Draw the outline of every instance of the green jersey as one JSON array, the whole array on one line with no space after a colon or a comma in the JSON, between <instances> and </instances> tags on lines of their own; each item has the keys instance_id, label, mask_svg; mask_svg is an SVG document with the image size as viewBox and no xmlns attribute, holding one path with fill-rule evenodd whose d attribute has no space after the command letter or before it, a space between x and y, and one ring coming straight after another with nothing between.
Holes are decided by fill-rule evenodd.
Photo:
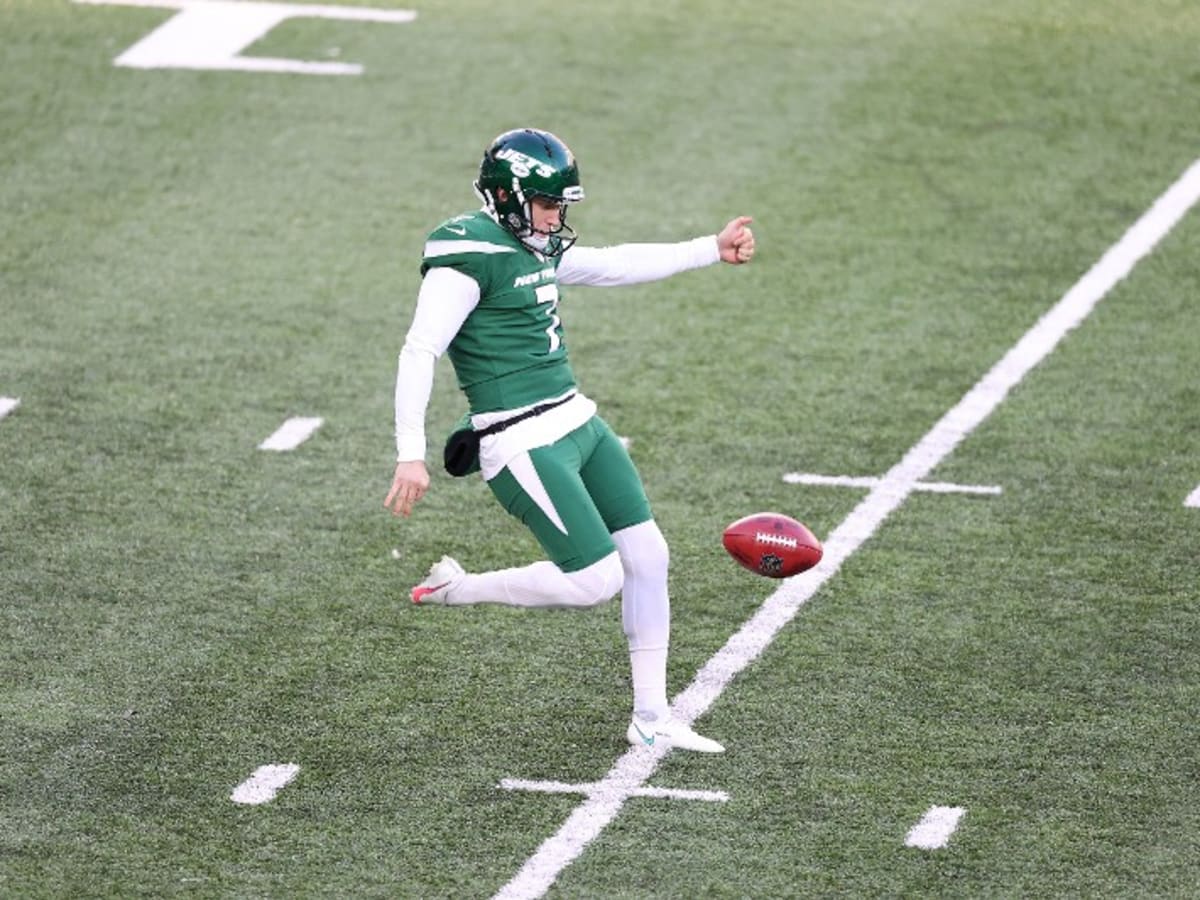
<instances>
[{"instance_id":1,"label":"green jersey","mask_svg":"<svg viewBox=\"0 0 1200 900\"><path fill-rule=\"evenodd\" d=\"M437 267L450 267L472 278L479 285L480 300L447 348L461 389L466 393L472 414L519 408L565 393L576 385L569 365L558 310L560 296L556 273L561 256L542 257L532 252L482 210L449 219L431 232L425 245L421 273Z\"/></svg>"}]
</instances>

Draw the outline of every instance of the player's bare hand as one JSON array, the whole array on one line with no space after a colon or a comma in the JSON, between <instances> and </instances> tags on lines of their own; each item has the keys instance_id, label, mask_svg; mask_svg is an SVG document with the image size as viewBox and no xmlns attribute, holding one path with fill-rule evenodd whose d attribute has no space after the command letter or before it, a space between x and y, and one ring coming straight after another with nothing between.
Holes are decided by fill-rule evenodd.
<instances>
[{"instance_id":1,"label":"player's bare hand","mask_svg":"<svg viewBox=\"0 0 1200 900\"><path fill-rule=\"evenodd\" d=\"M396 515L409 516L415 503L421 499L429 488L430 478L424 462L420 460L398 462L396 468L391 488L385 500L385 506Z\"/></svg>"},{"instance_id":2,"label":"player's bare hand","mask_svg":"<svg viewBox=\"0 0 1200 900\"><path fill-rule=\"evenodd\" d=\"M728 223L717 236L721 261L733 264L743 264L749 262L753 257L755 250L755 242L753 233L748 226L754 219L747 216L739 216Z\"/></svg>"}]
</instances>

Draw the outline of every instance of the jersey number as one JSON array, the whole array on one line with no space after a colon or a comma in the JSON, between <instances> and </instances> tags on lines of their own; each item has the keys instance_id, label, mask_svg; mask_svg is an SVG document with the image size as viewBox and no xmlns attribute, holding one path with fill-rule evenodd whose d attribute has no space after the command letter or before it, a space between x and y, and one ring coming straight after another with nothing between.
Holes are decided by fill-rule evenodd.
<instances>
[{"instance_id":1,"label":"jersey number","mask_svg":"<svg viewBox=\"0 0 1200 900\"><path fill-rule=\"evenodd\" d=\"M546 312L550 320L550 325L545 329L549 339L549 348L548 352L552 353L561 346L561 339L558 332L561 325L561 320L557 313L557 307L559 299L558 285L553 283L536 287L535 292L538 304L548 304Z\"/></svg>"}]
</instances>

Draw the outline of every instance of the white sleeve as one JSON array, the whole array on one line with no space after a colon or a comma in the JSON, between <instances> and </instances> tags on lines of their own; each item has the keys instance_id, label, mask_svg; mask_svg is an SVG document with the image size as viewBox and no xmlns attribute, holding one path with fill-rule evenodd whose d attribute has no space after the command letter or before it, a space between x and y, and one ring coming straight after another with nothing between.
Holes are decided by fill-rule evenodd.
<instances>
[{"instance_id":1,"label":"white sleeve","mask_svg":"<svg viewBox=\"0 0 1200 900\"><path fill-rule=\"evenodd\" d=\"M442 355L480 299L479 285L474 279L453 269L438 267L427 271L420 288L413 320L399 357L395 394L395 435L398 461L424 460L426 452L425 415L431 392L436 361Z\"/></svg>"},{"instance_id":2,"label":"white sleeve","mask_svg":"<svg viewBox=\"0 0 1200 900\"><path fill-rule=\"evenodd\" d=\"M559 283L596 286L611 286L628 285L661 279L691 269L703 267L718 262L720 258L716 235L711 235L677 243L632 243L600 248L573 246L564 253L557 271Z\"/></svg>"}]
</instances>

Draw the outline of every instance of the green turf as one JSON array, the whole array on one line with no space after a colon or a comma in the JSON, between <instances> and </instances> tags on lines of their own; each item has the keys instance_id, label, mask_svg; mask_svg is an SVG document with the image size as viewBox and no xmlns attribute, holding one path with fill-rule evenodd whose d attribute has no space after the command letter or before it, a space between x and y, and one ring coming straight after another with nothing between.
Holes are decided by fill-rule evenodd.
<instances>
[{"instance_id":1,"label":"green turf","mask_svg":"<svg viewBox=\"0 0 1200 900\"><path fill-rule=\"evenodd\" d=\"M388 516L394 363L413 308L423 236L438 220L473 207L470 179L487 139L526 123L557 131L577 153L589 199L571 217L586 243L680 239L715 230L736 213L755 215L759 258L622 291L568 290L562 309L577 376L632 448L673 554L672 692L680 691L775 587L737 568L719 547L723 525L753 510L782 509L828 535L864 492L783 484L784 471L878 476L899 460L1200 154L1200 8L1195 3L1062 0L732 3L418 4L412 25L290 20L247 53L363 64L353 78L118 69L111 60L173 14L171 10L0 0L0 394L22 402L0 425L0 896L481 897L495 893L577 805L577 797L498 791L500 778L596 781L620 756L630 694L618 603L583 614L410 608L405 591L443 551L478 570L535 560L537 548L477 481L440 474L412 520ZM999 497L914 493L720 698L700 725L730 747L724 758L668 757L651 783L729 792L726 804L635 799L550 889L554 897L1191 896L1200 892L1200 811L1193 716L1200 703L1200 511L1182 503L1197 486L1200 213L1192 212L930 477L1004 488ZM257 767L274 761L303 767L272 804L243 809L228 794ZM904 834L935 803L968 809L948 848L907 849ZM295 453L266 454L255 446L291 415L323 415L327 424ZM428 418L434 446L463 408L443 362Z\"/></svg>"}]
</instances>

